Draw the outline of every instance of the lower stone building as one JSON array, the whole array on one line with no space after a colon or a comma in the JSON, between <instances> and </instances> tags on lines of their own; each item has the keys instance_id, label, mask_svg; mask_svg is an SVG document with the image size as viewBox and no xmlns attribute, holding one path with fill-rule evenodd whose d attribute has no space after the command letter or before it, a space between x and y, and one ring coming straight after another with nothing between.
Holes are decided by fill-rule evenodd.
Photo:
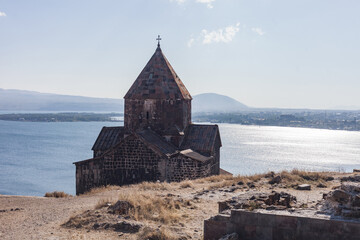
<instances>
[{"instance_id":1,"label":"lower stone building","mask_svg":"<svg viewBox=\"0 0 360 240\"><path fill-rule=\"evenodd\" d=\"M94 158L82 161L76 162L76 193L81 194L95 187L107 185L120 185L136 183L144 181L179 181L187 179L193 179L218 174L220 170L220 151L221 143L218 125L202 125L190 124L185 132L180 147L177 147L150 129L146 129L128 134L125 133L124 127L104 127L98 137L92 149L94 153Z\"/></svg>"}]
</instances>

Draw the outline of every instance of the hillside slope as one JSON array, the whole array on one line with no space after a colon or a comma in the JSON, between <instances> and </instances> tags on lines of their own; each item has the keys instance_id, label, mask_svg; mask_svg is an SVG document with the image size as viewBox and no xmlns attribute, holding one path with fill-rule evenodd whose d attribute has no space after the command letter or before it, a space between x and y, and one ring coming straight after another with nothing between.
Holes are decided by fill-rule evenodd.
<instances>
[{"instance_id":1,"label":"hillside slope","mask_svg":"<svg viewBox=\"0 0 360 240\"><path fill-rule=\"evenodd\" d=\"M227 96L214 93L206 93L202 94L196 95L193 98L192 106L193 108L193 112L237 112L247 110L249 110L249 107L241 103L234 99Z\"/></svg>"}]
</instances>

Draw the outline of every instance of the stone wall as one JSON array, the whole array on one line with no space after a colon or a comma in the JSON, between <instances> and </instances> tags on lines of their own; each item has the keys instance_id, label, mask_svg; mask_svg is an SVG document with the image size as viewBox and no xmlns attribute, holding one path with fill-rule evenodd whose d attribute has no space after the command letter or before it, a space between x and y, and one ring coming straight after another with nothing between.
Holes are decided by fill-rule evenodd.
<instances>
[{"instance_id":1,"label":"stone wall","mask_svg":"<svg viewBox=\"0 0 360 240\"><path fill-rule=\"evenodd\" d=\"M230 215L219 215L204 221L204 240L216 240L227 234L236 232L241 240L280 240L284 239L305 240L360 240L360 222L331 219L311 218L299 216L283 215L279 215L255 212L250 212L239 210L233 210Z\"/></svg>"},{"instance_id":2,"label":"stone wall","mask_svg":"<svg viewBox=\"0 0 360 240\"><path fill-rule=\"evenodd\" d=\"M136 183L144 181L154 181L158 180L163 181L165 180L165 170L164 163L165 159L158 156L142 142L134 137L130 136L117 148L104 154L102 157L76 163L76 193L81 194L88 191L92 188L107 185L120 185Z\"/></svg>"},{"instance_id":3,"label":"stone wall","mask_svg":"<svg viewBox=\"0 0 360 240\"><path fill-rule=\"evenodd\" d=\"M110 185L121 185L137 183L144 181L180 181L188 179L193 179L210 176L215 174L219 174L219 148L215 151L215 156L206 161L200 161L189 158L179 154L170 158L157 154L144 143L134 136L129 136L119 145L111 151L106 152L100 157L76 163L76 194L81 194L95 187Z\"/></svg>"},{"instance_id":4,"label":"stone wall","mask_svg":"<svg viewBox=\"0 0 360 240\"><path fill-rule=\"evenodd\" d=\"M90 190L92 188L105 185L105 183L103 175L103 163L102 158L95 158L97 159L92 159L84 161L78 162L76 164L76 194L81 194L85 192Z\"/></svg>"},{"instance_id":5,"label":"stone wall","mask_svg":"<svg viewBox=\"0 0 360 240\"><path fill-rule=\"evenodd\" d=\"M141 141L133 136L128 136L120 146L108 154L105 154L104 159L104 171L108 184L113 184L120 185L136 183L144 181L149 181L164 180L165 173L165 169L161 168L161 162L166 160L153 152L155 151L150 149Z\"/></svg>"},{"instance_id":6,"label":"stone wall","mask_svg":"<svg viewBox=\"0 0 360 240\"><path fill-rule=\"evenodd\" d=\"M166 169L167 181L180 181L188 179L193 179L210 176L212 172L214 161L214 157L205 162L198 161L184 156L179 155L179 156L171 158L172 159L167 160L167 165Z\"/></svg>"},{"instance_id":7,"label":"stone wall","mask_svg":"<svg viewBox=\"0 0 360 240\"><path fill-rule=\"evenodd\" d=\"M156 132L162 134L166 130L175 126L177 126L180 130L184 130L191 122L191 100L152 99L141 100L125 99L125 103L124 124L125 128L135 131L149 126Z\"/></svg>"}]
</instances>

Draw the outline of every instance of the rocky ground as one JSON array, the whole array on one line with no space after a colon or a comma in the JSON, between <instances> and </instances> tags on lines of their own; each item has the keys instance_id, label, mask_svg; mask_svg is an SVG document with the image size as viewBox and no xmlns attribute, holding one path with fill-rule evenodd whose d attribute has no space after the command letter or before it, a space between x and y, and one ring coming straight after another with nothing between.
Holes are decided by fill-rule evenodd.
<instances>
[{"instance_id":1,"label":"rocky ground","mask_svg":"<svg viewBox=\"0 0 360 240\"><path fill-rule=\"evenodd\" d=\"M218 202L222 202L221 210L225 212L233 208L244 208L249 210L260 209L267 211L275 210L294 211L301 209L318 209L324 196L334 200L348 201L352 199L356 202L359 198L344 196L340 190L335 196L327 194L335 189L341 190L341 179L346 179L351 182L360 181L359 173L314 173L295 170L291 172L271 173L245 177L224 175L177 183L143 183L135 185L121 187L113 186L96 189L84 195L59 198L45 197L5 196L0 194L0 239L148 239L202 239L203 221L218 213ZM346 209L340 211L346 214Z\"/></svg>"}]
</instances>

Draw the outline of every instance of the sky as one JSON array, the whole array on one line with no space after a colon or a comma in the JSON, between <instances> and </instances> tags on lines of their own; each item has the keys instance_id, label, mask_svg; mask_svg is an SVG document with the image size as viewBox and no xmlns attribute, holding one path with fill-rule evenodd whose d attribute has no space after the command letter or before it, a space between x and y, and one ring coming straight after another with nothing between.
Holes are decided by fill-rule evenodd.
<instances>
[{"instance_id":1,"label":"sky","mask_svg":"<svg viewBox=\"0 0 360 240\"><path fill-rule=\"evenodd\" d=\"M360 1L356 0L153 0L32 0L0 0L0 88L29 90L41 92L108 98L122 98L155 51L157 34L161 35L161 49L192 95L210 92L226 95L252 107L302 108L323 109L346 108L360 108Z\"/></svg>"}]
</instances>

